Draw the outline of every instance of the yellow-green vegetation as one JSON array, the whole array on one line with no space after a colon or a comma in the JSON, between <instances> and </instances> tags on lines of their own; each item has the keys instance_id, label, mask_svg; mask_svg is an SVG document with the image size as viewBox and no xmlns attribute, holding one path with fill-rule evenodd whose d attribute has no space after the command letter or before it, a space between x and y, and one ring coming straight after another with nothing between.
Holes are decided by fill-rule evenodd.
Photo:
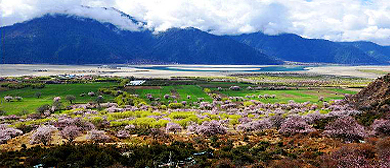
<instances>
[{"instance_id":1,"label":"yellow-green vegetation","mask_svg":"<svg viewBox=\"0 0 390 168\"><path fill-rule=\"evenodd\" d=\"M390 71L386 71L374 69L357 69L357 71L367 73L371 73L381 75L385 75L389 73L390 73Z\"/></svg>"},{"instance_id":2,"label":"yellow-green vegetation","mask_svg":"<svg viewBox=\"0 0 390 168\"><path fill-rule=\"evenodd\" d=\"M117 97L115 98L115 102L116 101L118 105L130 105L139 106L144 105L147 103L144 100L137 97L133 95L129 94L126 92L122 94L121 94Z\"/></svg>"}]
</instances>

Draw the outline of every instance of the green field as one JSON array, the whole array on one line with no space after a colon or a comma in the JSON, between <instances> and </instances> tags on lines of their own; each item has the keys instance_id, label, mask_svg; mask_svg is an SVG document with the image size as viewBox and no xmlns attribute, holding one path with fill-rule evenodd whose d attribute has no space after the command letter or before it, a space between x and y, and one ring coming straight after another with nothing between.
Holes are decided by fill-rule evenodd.
<instances>
[{"instance_id":1,"label":"green field","mask_svg":"<svg viewBox=\"0 0 390 168\"><path fill-rule=\"evenodd\" d=\"M173 100L172 98L168 99L164 99L164 94L175 95L178 102L184 101L193 102L198 101L198 98L204 98L204 101L212 102L212 98L204 91L204 88L211 89L213 93L217 94L224 98L234 96L244 97L255 95L252 99L259 100L265 103L273 103L277 102L281 103L285 103L292 99L296 102L307 102L305 101L317 102L319 97L323 96L326 101L333 99L342 99L344 93L353 94L357 92L342 89L328 88L323 87L312 90L303 87L298 90L251 90L243 89L251 85L249 84L222 82L210 82L197 85L184 85L162 86L151 86L131 87L126 89L126 91L132 94L138 94L141 98L146 100L146 102L151 103L146 96L148 94L152 94L154 98L160 98L163 103L167 104L168 100ZM75 103L85 103L94 101L97 98L88 96L82 97L78 96L82 93L87 93L91 91L97 92L99 88L109 87L118 84L116 83L97 83L81 84L51 84L47 85L42 89L32 89L31 87L20 89L0 91L1 102L0 109L7 112L7 115L12 114L17 114L23 111L33 112L41 105L53 103L53 98L58 96L62 98L63 105L67 106L71 104L65 100L66 95L74 95L76 98ZM24 99L20 102L16 101L8 102L4 101L4 96L8 95L13 96L20 96ZM257 99L258 95L265 95L263 94L276 95L276 98L264 99ZM233 91L228 89L229 87L235 85L239 85L242 89L239 91ZM105 101L114 102L114 97L110 95L104 95ZM39 91L42 95L40 99L34 96ZM218 91L216 87L223 87L224 91ZM187 95L191 95L191 99L187 99Z\"/></svg>"},{"instance_id":2,"label":"green field","mask_svg":"<svg viewBox=\"0 0 390 168\"><path fill-rule=\"evenodd\" d=\"M88 84L50 84L46 85L44 89L33 89L30 87L21 89L2 91L0 93L1 102L0 109L5 111L9 114L16 114L25 110L31 113L35 111L37 107L46 104L52 104L53 98L58 96L62 98L63 105L66 106L70 104L69 102L65 100L66 95L74 95L76 98L75 103L85 103L93 101L97 98L88 96L82 97L78 96L82 93L87 93L90 91L97 93L99 88L111 86L117 83L90 83ZM4 96L8 95L13 96L20 96L24 99L19 102L15 101L9 102L4 101ZM110 95L104 95L105 101L113 101L114 97ZM41 92L41 99L34 96L36 92Z\"/></svg>"},{"instance_id":3,"label":"green field","mask_svg":"<svg viewBox=\"0 0 390 168\"><path fill-rule=\"evenodd\" d=\"M311 90L306 89L308 88L299 88L299 90L252 90L242 89L239 91L232 91L227 88L233 85L238 85L242 87L240 88L245 88L245 86L249 86L249 84L225 83L211 83L198 86L199 85L189 85L167 86L161 86L160 89L135 89L130 92L140 95L141 98L147 100L146 95L148 94L152 94L154 98L161 98L161 102L168 102L163 97L165 94L174 95L173 93L178 93L178 101L183 101L185 100L191 102L197 101L198 98L204 98L205 101L212 101L209 95L204 92L203 88L209 88L215 93L219 94L223 97L228 97L233 96L244 97L248 95L255 95L257 98L252 98L258 100L257 96L260 94L262 95L266 94L271 95L276 95L276 98L272 99L259 99L265 103L276 103L274 102L285 103L290 100L294 100L296 102L307 102L305 101L317 102L320 96L324 97L324 100L327 101L334 99L340 99L344 98L344 94L354 94L357 92L343 89L327 88L322 88ZM226 90L222 91L217 91L217 87L222 87ZM192 95L190 100L185 99L187 95Z\"/></svg>"}]
</instances>

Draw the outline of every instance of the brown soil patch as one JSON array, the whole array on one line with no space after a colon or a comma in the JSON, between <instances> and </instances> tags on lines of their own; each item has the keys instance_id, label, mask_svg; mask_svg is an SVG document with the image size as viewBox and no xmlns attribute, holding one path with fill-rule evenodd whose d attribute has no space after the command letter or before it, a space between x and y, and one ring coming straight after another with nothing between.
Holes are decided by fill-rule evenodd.
<instances>
[{"instance_id":1,"label":"brown soil patch","mask_svg":"<svg viewBox=\"0 0 390 168\"><path fill-rule=\"evenodd\" d=\"M214 93L218 95L223 98L229 97L227 95L223 94L218 91L214 91Z\"/></svg>"},{"instance_id":2,"label":"brown soil patch","mask_svg":"<svg viewBox=\"0 0 390 168\"><path fill-rule=\"evenodd\" d=\"M129 89L161 89L161 86L127 86L124 88Z\"/></svg>"},{"instance_id":3,"label":"brown soil patch","mask_svg":"<svg viewBox=\"0 0 390 168\"><path fill-rule=\"evenodd\" d=\"M296 96L288 94L282 93L284 94L281 94L282 97L293 98L297 97Z\"/></svg>"}]
</instances>

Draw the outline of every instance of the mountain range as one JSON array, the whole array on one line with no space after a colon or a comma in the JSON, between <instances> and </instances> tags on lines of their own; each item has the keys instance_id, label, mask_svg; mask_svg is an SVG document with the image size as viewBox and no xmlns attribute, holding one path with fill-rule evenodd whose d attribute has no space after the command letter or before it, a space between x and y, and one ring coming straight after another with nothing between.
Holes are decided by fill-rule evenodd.
<instances>
[{"instance_id":1,"label":"mountain range","mask_svg":"<svg viewBox=\"0 0 390 168\"><path fill-rule=\"evenodd\" d=\"M49 14L24 22L0 28L2 36L2 41L0 45L1 63L22 63L75 64L99 64L122 63L150 63L155 64L168 63L191 64L255 64L259 65L272 64L281 64L285 61L316 63L330 63L359 65L364 64L390 64L390 46L381 46L371 42L335 42L318 39L306 39L294 34L267 35L261 32L239 35L219 36L194 28L172 28L156 34L152 30L144 29L137 31L129 31L120 29L109 23L103 23L93 19L61 14ZM127 17L134 22L138 22L132 16Z\"/></svg>"}]
</instances>

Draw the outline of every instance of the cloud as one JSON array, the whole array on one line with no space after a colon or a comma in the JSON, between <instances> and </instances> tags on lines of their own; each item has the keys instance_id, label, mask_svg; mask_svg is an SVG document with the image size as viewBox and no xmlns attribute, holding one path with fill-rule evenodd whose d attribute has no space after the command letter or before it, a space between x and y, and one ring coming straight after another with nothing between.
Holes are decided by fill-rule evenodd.
<instances>
[{"instance_id":1,"label":"cloud","mask_svg":"<svg viewBox=\"0 0 390 168\"><path fill-rule=\"evenodd\" d=\"M136 30L141 26L157 31L164 31L172 27L194 27L218 35L248 33L261 31L267 34L294 33L304 37L326 39L334 41L347 41L366 40L390 46L390 3L386 0L309 0L191 0L78 0L2 0L0 4L1 26L8 25L41 16L48 12L53 13L58 12L93 18L103 22L110 22L123 29ZM136 25L118 14L111 10L105 10L96 7L114 7L148 24L146 25ZM87 10L79 5L95 7Z\"/></svg>"}]
</instances>

